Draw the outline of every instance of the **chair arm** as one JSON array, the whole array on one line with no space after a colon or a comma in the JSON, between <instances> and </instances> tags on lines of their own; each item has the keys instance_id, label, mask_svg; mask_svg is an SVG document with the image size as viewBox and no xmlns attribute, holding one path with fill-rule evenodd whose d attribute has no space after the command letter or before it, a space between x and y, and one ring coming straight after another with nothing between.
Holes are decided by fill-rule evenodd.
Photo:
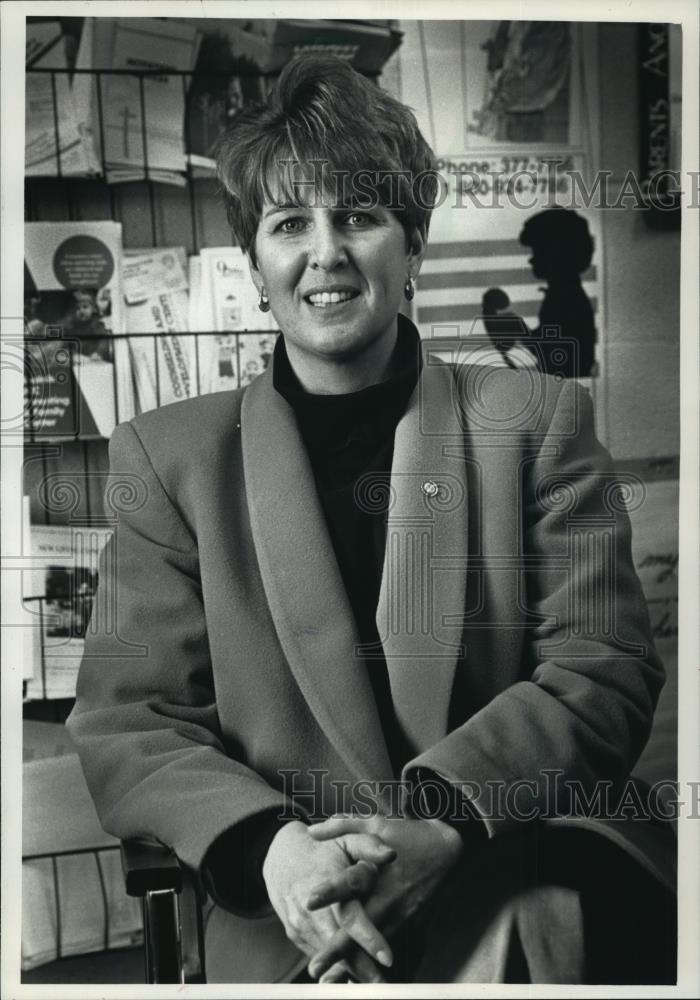
<instances>
[{"instance_id":1,"label":"chair arm","mask_svg":"<svg viewBox=\"0 0 700 1000\"><path fill-rule=\"evenodd\" d=\"M179 894L183 887L183 872L177 857L170 848L157 842L138 839L121 841L121 859L127 895L135 897L143 897L149 892L156 891L171 890Z\"/></svg>"}]
</instances>

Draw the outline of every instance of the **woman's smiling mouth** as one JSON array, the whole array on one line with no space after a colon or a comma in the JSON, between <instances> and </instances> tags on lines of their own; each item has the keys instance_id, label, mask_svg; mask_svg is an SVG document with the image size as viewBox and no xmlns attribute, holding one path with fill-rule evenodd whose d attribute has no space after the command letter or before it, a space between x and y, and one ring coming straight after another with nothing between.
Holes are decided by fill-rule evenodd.
<instances>
[{"instance_id":1,"label":"woman's smiling mouth","mask_svg":"<svg viewBox=\"0 0 700 1000\"><path fill-rule=\"evenodd\" d=\"M329 306L344 303L355 298L360 294L356 289L344 289L346 290L322 291L313 292L304 296L305 301L315 308L326 308Z\"/></svg>"}]
</instances>

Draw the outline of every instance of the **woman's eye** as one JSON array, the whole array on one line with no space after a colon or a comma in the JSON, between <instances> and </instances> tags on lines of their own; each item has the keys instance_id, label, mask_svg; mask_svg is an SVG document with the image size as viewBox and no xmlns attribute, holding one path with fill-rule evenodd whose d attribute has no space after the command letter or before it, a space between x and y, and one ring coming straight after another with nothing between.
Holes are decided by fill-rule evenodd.
<instances>
[{"instance_id":1,"label":"woman's eye","mask_svg":"<svg viewBox=\"0 0 700 1000\"><path fill-rule=\"evenodd\" d=\"M346 217L346 221L352 226L357 228L368 225L371 221L370 216L364 212L354 212Z\"/></svg>"},{"instance_id":2,"label":"woman's eye","mask_svg":"<svg viewBox=\"0 0 700 1000\"><path fill-rule=\"evenodd\" d=\"M282 221L277 228L277 231L287 234L295 234L301 232L305 220L298 218L289 218Z\"/></svg>"}]
</instances>

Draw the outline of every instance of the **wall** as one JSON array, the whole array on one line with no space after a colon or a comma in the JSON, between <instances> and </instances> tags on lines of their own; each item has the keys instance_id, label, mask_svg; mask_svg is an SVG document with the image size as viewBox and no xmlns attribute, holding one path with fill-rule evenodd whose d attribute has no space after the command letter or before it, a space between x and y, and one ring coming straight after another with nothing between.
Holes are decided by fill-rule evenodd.
<instances>
[{"instance_id":1,"label":"wall","mask_svg":"<svg viewBox=\"0 0 700 1000\"><path fill-rule=\"evenodd\" d=\"M653 738L635 771L651 781L675 776L678 691L677 614L679 401L680 263L680 233L650 230L639 212L629 208L601 212L605 267L604 281L606 328L603 338L603 373L599 394L599 434L617 460L644 479L645 501L632 515L635 562L647 596L657 646L668 675L656 712ZM634 25L611 24L599 26L600 168L612 171L612 201L626 172L638 169L636 30Z\"/></svg>"},{"instance_id":2,"label":"wall","mask_svg":"<svg viewBox=\"0 0 700 1000\"><path fill-rule=\"evenodd\" d=\"M680 233L649 230L640 212L630 209L601 211L605 256L606 329L602 338L605 376L602 388L600 433L616 459L677 456L679 452L679 301ZM600 168L612 171L612 201L627 170L638 170L638 141L635 25L608 24L599 26L600 136Z\"/></svg>"}]
</instances>

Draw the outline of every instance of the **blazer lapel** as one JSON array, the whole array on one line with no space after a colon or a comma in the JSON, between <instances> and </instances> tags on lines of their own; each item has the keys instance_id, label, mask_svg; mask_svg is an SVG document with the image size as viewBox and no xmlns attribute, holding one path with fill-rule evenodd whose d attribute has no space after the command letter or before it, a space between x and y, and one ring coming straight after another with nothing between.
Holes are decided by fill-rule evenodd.
<instances>
[{"instance_id":1,"label":"blazer lapel","mask_svg":"<svg viewBox=\"0 0 700 1000\"><path fill-rule=\"evenodd\" d=\"M359 637L318 498L311 467L290 406L274 388L271 367L247 388L242 403L241 426L245 482L252 530L263 585L282 649L302 692L324 732L357 776L368 780L389 780L393 775L370 683L362 660L358 657Z\"/></svg>"},{"instance_id":2,"label":"blazer lapel","mask_svg":"<svg viewBox=\"0 0 700 1000\"><path fill-rule=\"evenodd\" d=\"M456 665L465 652L461 645L465 601L468 511L464 437L456 403L456 384L450 368L426 352L420 380L395 433L384 567L376 620L387 664L394 708L406 736L416 752L422 752L446 736L449 704Z\"/></svg>"}]
</instances>

